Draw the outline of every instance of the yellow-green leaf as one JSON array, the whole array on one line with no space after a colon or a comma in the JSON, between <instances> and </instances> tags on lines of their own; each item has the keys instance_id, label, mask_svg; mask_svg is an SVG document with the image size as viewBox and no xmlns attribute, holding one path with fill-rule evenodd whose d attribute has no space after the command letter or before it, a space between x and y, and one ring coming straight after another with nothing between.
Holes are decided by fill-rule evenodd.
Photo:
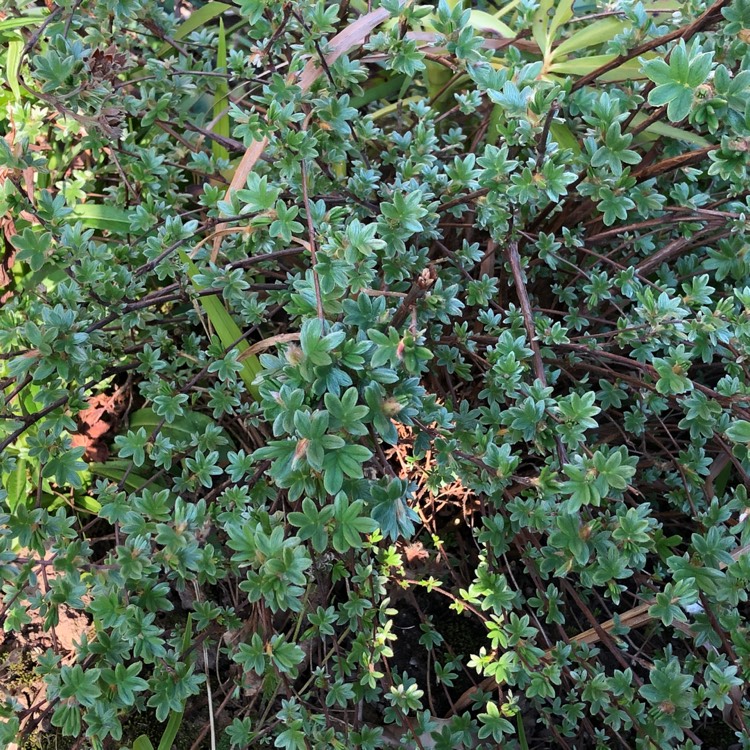
<instances>
[{"instance_id":1,"label":"yellow-green leaf","mask_svg":"<svg viewBox=\"0 0 750 750\"><path fill-rule=\"evenodd\" d=\"M102 506L97 500L89 496L76 496L74 499L74 504L76 508L81 509L93 515L98 515Z\"/></svg>"},{"instance_id":2,"label":"yellow-green leaf","mask_svg":"<svg viewBox=\"0 0 750 750\"><path fill-rule=\"evenodd\" d=\"M566 75L584 76L613 61L616 55L599 55L574 59L555 63L549 66L548 72ZM610 82L615 81L641 79L645 77L641 69L641 63L637 60L629 60L616 68L601 75L598 80Z\"/></svg>"},{"instance_id":3,"label":"yellow-green leaf","mask_svg":"<svg viewBox=\"0 0 750 750\"><path fill-rule=\"evenodd\" d=\"M375 120L379 119L395 111L400 107L405 107L412 102L418 101L423 97L416 95L414 96L408 97L384 106L369 115L370 119Z\"/></svg>"},{"instance_id":4,"label":"yellow-green leaf","mask_svg":"<svg viewBox=\"0 0 750 750\"><path fill-rule=\"evenodd\" d=\"M561 123L553 122L550 125L550 134L554 141L563 148L567 148L572 150L577 155L581 153L581 148L577 140L568 127L568 126Z\"/></svg>"},{"instance_id":5,"label":"yellow-green leaf","mask_svg":"<svg viewBox=\"0 0 750 750\"><path fill-rule=\"evenodd\" d=\"M539 6L534 16L532 23L532 33L533 37L543 54L546 54L548 47L547 35L549 20L549 11L552 6L553 0L540 0Z\"/></svg>"},{"instance_id":6,"label":"yellow-green leaf","mask_svg":"<svg viewBox=\"0 0 750 750\"><path fill-rule=\"evenodd\" d=\"M497 18L501 18L512 10L518 5L520 4L520 0L510 0L512 1L503 6L493 14Z\"/></svg>"},{"instance_id":7,"label":"yellow-green leaf","mask_svg":"<svg viewBox=\"0 0 750 750\"><path fill-rule=\"evenodd\" d=\"M705 148L711 145L709 141L698 134L675 127L663 122L655 122L645 128L643 132L657 137L665 137L689 143L700 148ZM633 119L633 125L637 127L647 118L644 115L638 114Z\"/></svg>"},{"instance_id":8,"label":"yellow-green leaf","mask_svg":"<svg viewBox=\"0 0 750 750\"><path fill-rule=\"evenodd\" d=\"M189 18L184 21L175 33L174 39L179 40L183 39L193 31L204 25L214 18L222 14L233 6L226 3L220 2L209 2L208 4L192 12Z\"/></svg>"},{"instance_id":9,"label":"yellow-green leaf","mask_svg":"<svg viewBox=\"0 0 750 750\"><path fill-rule=\"evenodd\" d=\"M551 48L553 42L556 37L558 31L561 26L569 21L573 16L573 0L560 0L556 8L555 13L549 27L547 34L547 49Z\"/></svg>"},{"instance_id":10,"label":"yellow-green leaf","mask_svg":"<svg viewBox=\"0 0 750 750\"><path fill-rule=\"evenodd\" d=\"M7 43L6 64L6 78L17 103L21 98L21 92L18 78L23 48L23 41L20 39L15 39Z\"/></svg>"},{"instance_id":11,"label":"yellow-green leaf","mask_svg":"<svg viewBox=\"0 0 750 750\"><path fill-rule=\"evenodd\" d=\"M132 750L154 750L153 745L147 735L144 734L135 739Z\"/></svg>"},{"instance_id":12,"label":"yellow-green leaf","mask_svg":"<svg viewBox=\"0 0 750 750\"><path fill-rule=\"evenodd\" d=\"M502 22L495 16L480 10L472 10L469 19L469 25L478 31L490 30L505 38L509 39L515 37L514 32L506 24Z\"/></svg>"},{"instance_id":13,"label":"yellow-green leaf","mask_svg":"<svg viewBox=\"0 0 750 750\"><path fill-rule=\"evenodd\" d=\"M13 513L20 503L23 502L26 496L27 484L27 460L21 459L16 462L15 470L9 473L4 481L4 486L7 493L7 497L6 501L10 511Z\"/></svg>"}]
</instances>

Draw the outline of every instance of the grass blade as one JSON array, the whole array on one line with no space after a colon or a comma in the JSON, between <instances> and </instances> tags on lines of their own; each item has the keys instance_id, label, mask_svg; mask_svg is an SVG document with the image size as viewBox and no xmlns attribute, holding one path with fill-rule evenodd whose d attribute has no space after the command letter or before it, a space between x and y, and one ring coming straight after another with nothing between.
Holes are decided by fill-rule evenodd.
<instances>
[{"instance_id":1,"label":"grass blade","mask_svg":"<svg viewBox=\"0 0 750 750\"><path fill-rule=\"evenodd\" d=\"M698 134L675 127L663 122L655 122L645 128L643 132L650 135L665 137L686 142L701 148L706 148L710 146L710 142ZM633 125L638 126L646 119L645 115L637 114L633 119Z\"/></svg>"},{"instance_id":2,"label":"grass blade","mask_svg":"<svg viewBox=\"0 0 750 750\"><path fill-rule=\"evenodd\" d=\"M242 335L241 331L222 303L216 295L200 297L200 305L206 313L218 336L223 345L228 348L234 345L241 353L250 347L245 339L239 341ZM240 374L249 392L255 399L259 399L259 391L253 381L262 368L259 359L254 354L242 358L243 369ZM180 258L186 263L191 281L197 273L197 269L185 251L180 250ZM194 288L201 289L197 285L193 282Z\"/></svg>"},{"instance_id":3,"label":"grass blade","mask_svg":"<svg viewBox=\"0 0 750 750\"><path fill-rule=\"evenodd\" d=\"M508 13L513 10L516 6L520 4L520 0L510 0L512 1L503 6L499 9L493 14L497 18L501 18Z\"/></svg>"},{"instance_id":4,"label":"grass blade","mask_svg":"<svg viewBox=\"0 0 750 750\"><path fill-rule=\"evenodd\" d=\"M551 49L552 45L560 27L568 22L573 16L573 0L561 0L557 5L556 9L547 34L547 39L548 49Z\"/></svg>"},{"instance_id":5,"label":"grass blade","mask_svg":"<svg viewBox=\"0 0 750 750\"><path fill-rule=\"evenodd\" d=\"M173 37L174 41L179 41L231 8L232 6L226 3L220 2L209 2L208 4L192 12L189 17L182 23L176 31ZM169 43L164 43L159 50L159 54L162 55L169 53L173 49Z\"/></svg>"},{"instance_id":6,"label":"grass blade","mask_svg":"<svg viewBox=\"0 0 750 750\"><path fill-rule=\"evenodd\" d=\"M230 137L230 123L228 111L229 99L229 84L227 78L221 78L215 92L213 106L213 115L216 122L214 129L215 134L224 137ZM223 20L219 21L219 33L217 55L217 72L222 72L226 70L227 60L226 35ZM212 141L212 153L215 158L229 159L229 153L225 147L218 142Z\"/></svg>"},{"instance_id":7,"label":"grass blade","mask_svg":"<svg viewBox=\"0 0 750 750\"><path fill-rule=\"evenodd\" d=\"M359 109L371 103L387 97L399 91L405 80L405 76L401 75L395 75L384 81L374 83L366 88L362 96L352 98L349 105L356 109Z\"/></svg>"},{"instance_id":8,"label":"grass blade","mask_svg":"<svg viewBox=\"0 0 750 750\"><path fill-rule=\"evenodd\" d=\"M118 207L91 203L86 203L75 206L70 216L71 221L80 221L84 226L95 229L109 231L115 234L126 234L130 232L130 220L128 212Z\"/></svg>"},{"instance_id":9,"label":"grass blade","mask_svg":"<svg viewBox=\"0 0 750 750\"><path fill-rule=\"evenodd\" d=\"M585 49L607 41L623 30L626 26L625 22L616 18L607 18L589 25L573 34L558 45L551 54L552 59L564 56L578 50Z\"/></svg>"},{"instance_id":10,"label":"grass blade","mask_svg":"<svg viewBox=\"0 0 750 750\"><path fill-rule=\"evenodd\" d=\"M42 21L46 14L36 14L15 18L8 18L0 21L0 33L13 31L30 26L35 25Z\"/></svg>"},{"instance_id":11,"label":"grass blade","mask_svg":"<svg viewBox=\"0 0 750 750\"><path fill-rule=\"evenodd\" d=\"M229 10L232 6L226 3L220 2L209 2L208 4L192 12L189 18L180 25L173 38L179 41L189 35L192 31L196 30L218 16Z\"/></svg>"},{"instance_id":12,"label":"grass blade","mask_svg":"<svg viewBox=\"0 0 750 750\"><path fill-rule=\"evenodd\" d=\"M157 750L171 750L175 740L184 716L184 711L171 713L166 727L158 746ZM185 629L182 641L182 655L186 654L189 650L192 643L192 615L190 612L187 617Z\"/></svg>"},{"instance_id":13,"label":"grass blade","mask_svg":"<svg viewBox=\"0 0 750 750\"><path fill-rule=\"evenodd\" d=\"M127 460L117 459L111 459L103 463L90 463L88 468L93 475L112 480L118 482L122 481L125 474L130 466L131 462ZM124 488L130 492L134 492L146 484L151 489L156 491L165 489L165 487L157 481L151 481L150 484L148 479L131 471L127 476L123 484Z\"/></svg>"}]
</instances>

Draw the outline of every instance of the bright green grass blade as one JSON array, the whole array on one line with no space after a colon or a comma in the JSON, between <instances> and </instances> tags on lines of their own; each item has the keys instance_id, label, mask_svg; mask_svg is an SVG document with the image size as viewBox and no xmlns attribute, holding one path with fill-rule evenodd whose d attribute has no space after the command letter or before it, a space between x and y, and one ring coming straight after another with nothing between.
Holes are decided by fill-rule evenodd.
<instances>
[{"instance_id":1,"label":"bright green grass blade","mask_svg":"<svg viewBox=\"0 0 750 750\"><path fill-rule=\"evenodd\" d=\"M378 82L366 88L362 96L352 98L350 104L353 108L358 109L373 102L389 97L390 95L399 91L405 79L404 75L396 75L390 77L384 81Z\"/></svg>"},{"instance_id":2,"label":"bright green grass blade","mask_svg":"<svg viewBox=\"0 0 750 750\"><path fill-rule=\"evenodd\" d=\"M548 72L569 75L584 76L613 61L616 56L611 54L605 54L578 58L552 64L548 68ZM627 60L616 68L600 75L598 80L607 81L639 80L645 78L640 60Z\"/></svg>"},{"instance_id":3,"label":"bright green grass blade","mask_svg":"<svg viewBox=\"0 0 750 750\"><path fill-rule=\"evenodd\" d=\"M184 716L184 711L182 712L172 712L160 742L157 750L171 750L175 740ZM190 612L187 617L185 629L182 641L182 654L186 654L189 650L192 643L192 615Z\"/></svg>"},{"instance_id":4,"label":"bright green grass blade","mask_svg":"<svg viewBox=\"0 0 750 750\"><path fill-rule=\"evenodd\" d=\"M647 126L643 132L650 135L669 138L686 142L701 148L707 147L711 145L709 141L698 134L672 126L667 123L658 121ZM633 119L633 123L636 127L646 120L646 116L638 113Z\"/></svg>"},{"instance_id":5,"label":"bright green grass blade","mask_svg":"<svg viewBox=\"0 0 750 750\"><path fill-rule=\"evenodd\" d=\"M130 232L131 224L127 211L113 206L91 203L84 203L74 207L73 211L69 216L69 221L80 221L85 226L90 228L109 231L115 234L126 234Z\"/></svg>"},{"instance_id":6,"label":"bright green grass blade","mask_svg":"<svg viewBox=\"0 0 750 750\"><path fill-rule=\"evenodd\" d=\"M116 459L111 459L103 463L90 463L88 467L90 471L93 475L119 482L122 481L124 476L131 464L130 460ZM158 491L166 488L156 480L149 483L148 479L131 471L127 476L123 484L124 488L131 492L139 490L142 486L146 485L152 490Z\"/></svg>"},{"instance_id":7,"label":"bright green grass blade","mask_svg":"<svg viewBox=\"0 0 750 750\"><path fill-rule=\"evenodd\" d=\"M409 103L419 101L422 97L417 95L401 99L393 103L388 104L372 113L367 116L373 120L377 120L396 111L401 106L406 107Z\"/></svg>"},{"instance_id":8,"label":"bright green grass blade","mask_svg":"<svg viewBox=\"0 0 750 750\"><path fill-rule=\"evenodd\" d=\"M230 136L230 123L228 111L229 99L229 84L227 78L221 78L215 92L213 106L213 115L216 122L214 129L216 135L226 137ZM223 21L219 21L219 33L217 55L217 72L225 72L227 63L226 36ZM214 141L212 145L212 153L215 158L229 159L229 151L222 145ZM223 115L223 110L227 110Z\"/></svg>"},{"instance_id":9,"label":"bright green grass blade","mask_svg":"<svg viewBox=\"0 0 750 750\"><path fill-rule=\"evenodd\" d=\"M232 7L231 5L221 2L209 2L208 4L192 12L189 18L179 27L174 36L174 40L181 40L191 33Z\"/></svg>"},{"instance_id":10,"label":"bright green grass blade","mask_svg":"<svg viewBox=\"0 0 750 750\"><path fill-rule=\"evenodd\" d=\"M520 0L512 0L492 14L497 18L501 18L508 13L514 9L520 2Z\"/></svg>"},{"instance_id":11,"label":"bright green grass blade","mask_svg":"<svg viewBox=\"0 0 750 750\"><path fill-rule=\"evenodd\" d=\"M191 33L223 13L233 6L222 2L209 2L208 4L192 12L190 16L179 26L173 37L176 42L186 37ZM159 48L159 55L165 55L173 49L167 42Z\"/></svg>"},{"instance_id":12,"label":"bright green grass blade","mask_svg":"<svg viewBox=\"0 0 750 750\"><path fill-rule=\"evenodd\" d=\"M200 297L200 304L206 313L220 340L225 347L236 346L239 351L243 352L249 348L248 342L244 339L240 341L242 332L216 295ZM257 400L260 394L257 387L253 381L262 368L258 356L250 355L242 359L243 368L240 374L250 394ZM197 273L197 269L184 250L178 251L181 258L188 268L188 275L192 281ZM195 289L201 289L194 283Z\"/></svg>"},{"instance_id":13,"label":"bright green grass blade","mask_svg":"<svg viewBox=\"0 0 750 750\"><path fill-rule=\"evenodd\" d=\"M29 26L32 26L37 24L43 20L45 14L24 16L16 18L8 18L0 21L0 34Z\"/></svg>"},{"instance_id":14,"label":"bright green grass blade","mask_svg":"<svg viewBox=\"0 0 750 750\"><path fill-rule=\"evenodd\" d=\"M129 428L134 431L143 428L148 435L153 434L158 427L161 434L173 440L189 443L194 435L205 433L207 429L217 427L217 423L209 416L201 412L186 409L183 415L178 417L171 423L167 423L149 407L145 407L132 413L129 418ZM226 445L217 449L222 460L226 458L226 453L234 448L233 441L223 428L220 428L222 436L226 439Z\"/></svg>"}]
</instances>

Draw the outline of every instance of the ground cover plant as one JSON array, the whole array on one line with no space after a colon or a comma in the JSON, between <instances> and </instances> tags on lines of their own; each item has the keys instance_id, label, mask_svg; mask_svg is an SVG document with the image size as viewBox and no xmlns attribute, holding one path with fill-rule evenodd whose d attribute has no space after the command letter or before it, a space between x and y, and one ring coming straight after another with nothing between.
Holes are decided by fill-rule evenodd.
<instances>
[{"instance_id":1,"label":"ground cover plant","mask_svg":"<svg viewBox=\"0 0 750 750\"><path fill-rule=\"evenodd\" d=\"M750 555L750 277L748 177L750 150L750 1L512 0L506 4L241 0L209 3L147 0L16 0L0 12L4 84L0 92L0 296L0 583L0 746L102 748L613 748L750 748Z\"/></svg>"}]
</instances>

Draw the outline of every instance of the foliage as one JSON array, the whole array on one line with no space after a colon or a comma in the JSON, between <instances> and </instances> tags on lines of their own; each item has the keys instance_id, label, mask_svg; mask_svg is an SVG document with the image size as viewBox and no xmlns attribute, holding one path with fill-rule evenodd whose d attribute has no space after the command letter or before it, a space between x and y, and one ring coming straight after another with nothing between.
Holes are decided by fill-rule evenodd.
<instances>
[{"instance_id":1,"label":"foliage","mask_svg":"<svg viewBox=\"0 0 750 750\"><path fill-rule=\"evenodd\" d=\"M206 722L193 745L284 748L477 747L696 747L712 727L725 725L733 741L750 748L748 585L750 581L750 232L747 184L750 155L750 6L746 0L515 1L505 5L344 1L164 3L153 0L21 0L0 14L5 84L0 92L0 212L6 243L0 266L0 382L4 397L0 422L0 620L6 634L25 635L38 623L53 639L34 667L45 698L29 710L10 693L0 693L0 747L46 723L93 747L171 747L187 710ZM69 655L54 636L62 615L84 611L92 623ZM127 737L122 727L133 713L151 713L166 726L153 736ZM111 406L98 438L87 421L96 398Z\"/></svg>"}]
</instances>

